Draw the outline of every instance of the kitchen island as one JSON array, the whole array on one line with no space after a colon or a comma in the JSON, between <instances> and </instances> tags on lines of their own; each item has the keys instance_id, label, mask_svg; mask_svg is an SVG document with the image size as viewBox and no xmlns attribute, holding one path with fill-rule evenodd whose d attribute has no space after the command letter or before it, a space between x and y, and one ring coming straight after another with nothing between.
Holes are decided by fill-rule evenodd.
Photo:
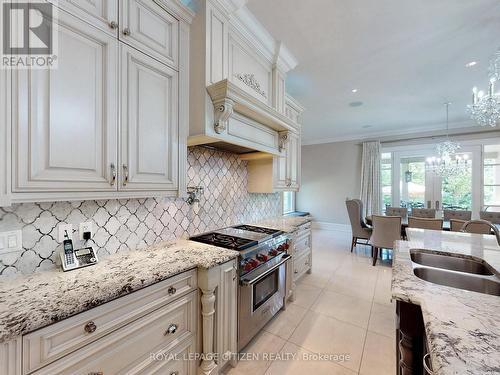
<instances>
[{"instance_id":1,"label":"kitchen island","mask_svg":"<svg viewBox=\"0 0 500 375\"><path fill-rule=\"evenodd\" d=\"M425 333L425 343L428 348L433 375L467 375L500 374L500 298L496 295L485 294L442 285L426 281L414 275L414 268L419 266L410 259L410 251L421 250L430 253L455 256L475 260L479 263L486 263L496 278L500 273L500 248L497 243L495 236L416 229L407 229L408 241L397 241L394 251L392 282L392 297L400 303L419 307ZM397 335L398 353L405 345L404 341L412 341ZM417 359L417 363L423 359Z\"/></svg>"}]
</instances>

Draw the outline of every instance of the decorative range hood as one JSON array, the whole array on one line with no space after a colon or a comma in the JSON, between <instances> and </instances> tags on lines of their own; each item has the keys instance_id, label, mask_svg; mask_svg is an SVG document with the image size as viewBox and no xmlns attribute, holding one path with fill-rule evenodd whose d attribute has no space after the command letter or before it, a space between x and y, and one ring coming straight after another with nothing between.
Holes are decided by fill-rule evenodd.
<instances>
[{"instance_id":1,"label":"decorative range hood","mask_svg":"<svg viewBox=\"0 0 500 375\"><path fill-rule=\"evenodd\" d=\"M190 90L190 120L188 146L205 145L223 149L240 154L258 151L274 155L281 155L282 138L289 132L300 134L300 125L286 115L285 85L286 73L297 65L295 58L281 42L275 40L255 18L244 4L246 1L226 0L198 0L195 18L192 25L191 43Z\"/></svg>"}]
</instances>

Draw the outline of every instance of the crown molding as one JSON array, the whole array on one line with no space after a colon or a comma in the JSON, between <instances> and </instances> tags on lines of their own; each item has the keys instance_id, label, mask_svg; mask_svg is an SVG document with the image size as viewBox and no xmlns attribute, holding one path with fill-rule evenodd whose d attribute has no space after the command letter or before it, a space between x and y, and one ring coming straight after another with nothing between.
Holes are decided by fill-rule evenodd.
<instances>
[{"instance_id":1,"label":"crown molding","mask_svg":"<svg viewBox=\"0 0 500 375\"><path fill-rule=\"evenodd\" d=\"M434 136L438 137L443 136L445 131L442 124L425 127L413 128L397 130L379 131L365 132L361 135L350 134L350 135L335 137L323 138L308 140L306 139L302 141L301 145L312 145L330 143L354 141L380 140L383 142L381 138L385 138L403 136L413 136L417 137L422 136L428 136L422 133L434 132L441 132L440 134L428 135L430 137ZM456 133L465 133L469 134L494 132L495 131L500 131L500 129L479 126L474 124L470 119L465 121L450 123L451 128L449 132L452 137Z\"/></svg>"}]
</instances>

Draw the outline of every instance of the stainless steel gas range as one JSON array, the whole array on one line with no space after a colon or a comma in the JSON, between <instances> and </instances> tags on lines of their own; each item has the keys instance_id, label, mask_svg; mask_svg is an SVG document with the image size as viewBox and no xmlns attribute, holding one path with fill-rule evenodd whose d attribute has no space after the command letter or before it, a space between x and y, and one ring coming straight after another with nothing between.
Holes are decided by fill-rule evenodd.
<instances>
[{"instance_id":1,"label":"stainless steel gas range","mask_svg":"<svg viewBox=\"0 0 500 375\"><path fill-rule=\"evenodd\" d=\"M192 237L191 240L240 251L239 264L238 313L238 350L242 349L284 305L286 282L286 264L291 258L287 251L289 247L289 236L281 231L273 229L248 225L238 225Z\"/></svg>"}]
</instances>

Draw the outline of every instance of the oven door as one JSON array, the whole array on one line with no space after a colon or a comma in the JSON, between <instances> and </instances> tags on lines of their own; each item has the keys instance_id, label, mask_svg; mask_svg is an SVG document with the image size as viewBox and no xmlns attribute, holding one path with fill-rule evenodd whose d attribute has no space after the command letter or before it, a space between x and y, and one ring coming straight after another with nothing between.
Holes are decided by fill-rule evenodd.
<instances>
[{"instance_id":1,"label":"oven door","mask_svg":"<svg viewBox=\"0 0 500 375\"><path fill-rule=\"evenodd\" d=\"M284 254L282 257L268 264L264 265L262 269L258 269L244 276L240 282L239 293L238 337L238 350L242 349L283 306L284 302L286 282L286 262L291 259L290 255Z\"/></svg>"}]
</instances>

